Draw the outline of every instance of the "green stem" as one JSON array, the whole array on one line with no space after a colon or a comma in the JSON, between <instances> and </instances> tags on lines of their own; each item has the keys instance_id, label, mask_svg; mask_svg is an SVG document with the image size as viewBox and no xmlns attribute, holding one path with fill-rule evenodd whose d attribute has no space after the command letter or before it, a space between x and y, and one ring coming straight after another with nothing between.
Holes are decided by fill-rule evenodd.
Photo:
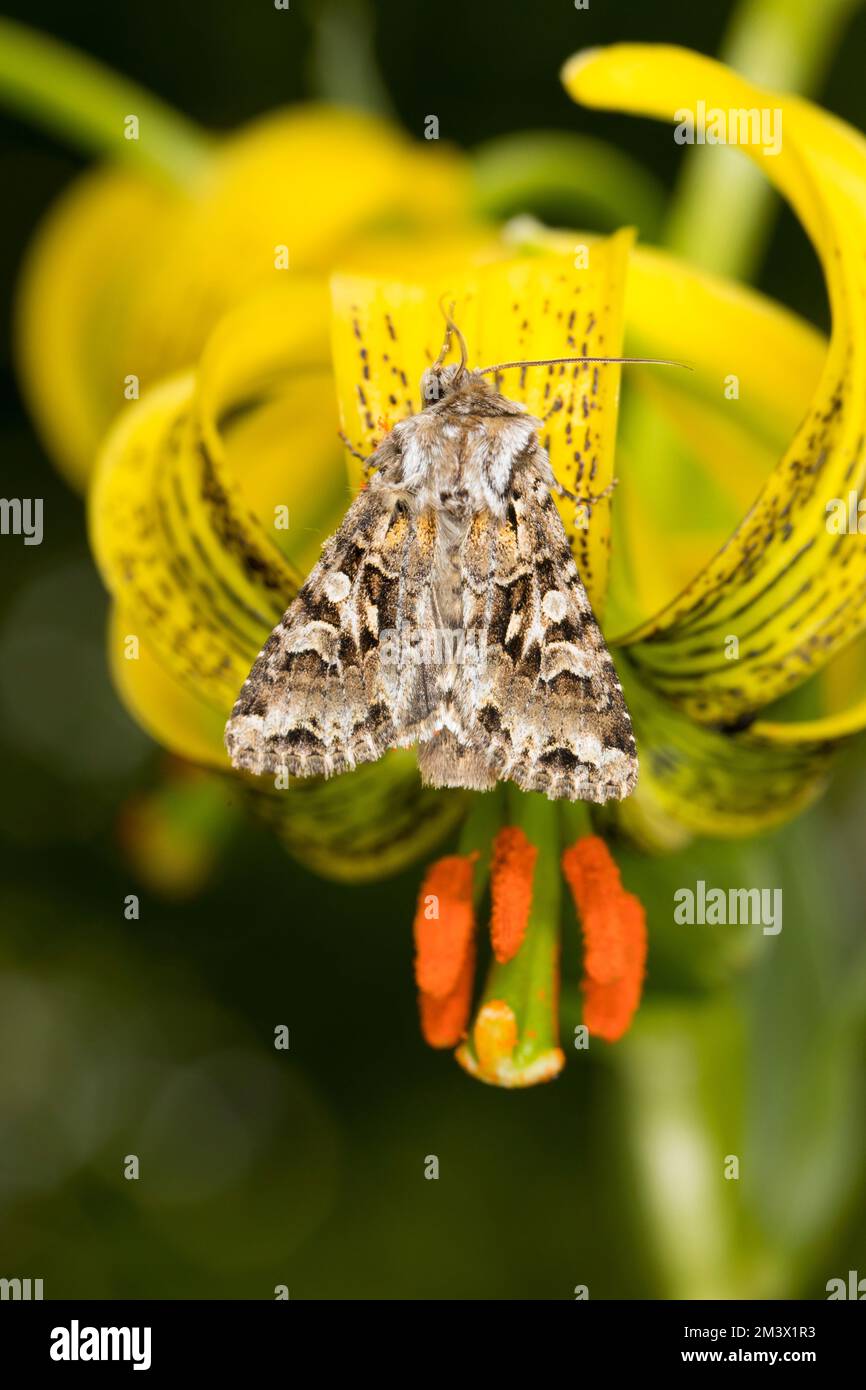
<instances>
[{"instance_id":1,"label":"green stem","mask_svg":"<svg viewBox=\"0 0 866 1390\"><path fill-rule=\"evenodd\" d=\"M479 1066L474 1031L457 1053L464 1066L482 1079L506 1086L522 1086L552 1078L563 1065L558 1040L559 931L561 886L557 806L542 795L521 792L511 785L507 786L508 825L519 826L538 851L533 880L532 903L524 940L516 954L507 963L492 962L479 1007L479 1012L495 1000L510 1008L516 1023L516 1038L509 1056L502 1061L494 1077Z\"/></svg>"},{"instance_id":2,"label":"green stem","mask_svg":"<svg viewBox=\"0 0 866 1390\"><path fill-rule=\"evenodd\" d=\"M98 62L56 40L8 20L0 19L0 105L77 147L98 155L122 160L151 175L185 186L199 173L209 154L209 140L195 125L132 82L122 78ZM126 138L126 117L138 117L139 139Z\"/></svg>"},{"instance_id":3,"label":"green stem","mask_svg":"<svg viewBox=\"0 0 866 1390\"><path fill-rule=\"evenodd\" d=\"M368 0L318 0L311 12L313 39L312 57L309 64L311 84L319 100L363 109L391 118L394 110L379 70L375 49L375 12Z\"/></svg>"},{"instance_id":4,"label":"green stem","mask_svg":"<svg viewBox=\"0 0 866 1390\"><path fill-rule=\"evenodd\" d=\"M469 809L460 834L458 849L460 855L478 854L473 875L473 897L477 912L488 884L493 839L504 822L504 789L500 783L492 792L469 793L470 800Z\"/></svg>"},{"instance_id":5,"label":"green stem","mask_svg":"<svg viewBox=\"0 0 866 1390\"><path fill-rule=\"evenodd\" d=\"M733 278L750 279L758 268L771 233L775 200L774 191L762 173L736 149L690 149L673 203L665 238L665 246L702 267ZM809 94L820 86L845 22L860 0L745 0L736 9L719 56L721 61L752 81L773 91Z\"/></svg>"},{"instance_id":6,"label":"green stem","mask_svg":"<svg viewBox=\"0 0 866 1390\"><path fill-rule=\"evenodd\" d=\"M503 998L512 1004L519 1022L520 1034L513 1060L517 1068L530 1065L539 1055L558 1045L559 939L561 888L559 841L556 805L542 795L509 789L510 822L521 827L538 850L534 880L532 905L524 943L515 957L504 965L495 963L491 969L489 986L494 996Z\"/></svg>"},{"instance_id":7,"label":"green stem","mask_svg":"<svg viewBox=\"0 0 866 1390\"><path fill-rule=\"evenodd\" d=\"M575 802L563 801L559 803L561 829L563 842L563 849L573 845L577 840L593 833L593 828L588 803L579 801Z\"/></svg>"}]
</instances>

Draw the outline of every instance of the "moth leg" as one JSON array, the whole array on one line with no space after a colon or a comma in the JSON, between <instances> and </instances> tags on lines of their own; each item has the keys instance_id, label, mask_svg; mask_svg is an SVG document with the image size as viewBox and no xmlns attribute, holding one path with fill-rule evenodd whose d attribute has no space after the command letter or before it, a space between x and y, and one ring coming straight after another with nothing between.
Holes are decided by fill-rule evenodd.
<instances>
[{"instance_id":1,"label":"moth leg","mask_svg":"<svg viewBox=\"0 0 866 1390\"><path fill-rule=\"evenodd\" d=\"M596 495L590 494L585 497L575 497L571 494L562 494L573 498L579 504L587 505L591 508L594 504L610 496L619 482L619 478L614 478L608 486L600 493Z\"/></svg>"},{"instance_id":2,"label":"moth leg","mask_svg":"<svg viewBox=\"0 0 866 1390\"><path fill-rule=\"evenodd\" d=\"M614 478L610 484L599 494L595 495L591 494L585 497L574 497L575 507L574 525L583 530L587 529L593 513L593 506L610 495L618 484L618 479Z\"/></svg>"},{"instance_id":3,"label":"moth leg","mask_svg":"<svg viewBox=\"0 0 866 1390\"><path fill-rule=\"evenodd\" d=\"M554 479L550 489L558 496L576 502L588 499L581 499L575 494L571 492L560 483L558 479Z\"/></svg>"},{"instance_id":4,"label":"moth leg","mask_svg":"<svg viewBox=\"0 0 866 1390\"><path fill-rule=\"evenodd\" d=\"M366 466L368 456L363 453L354 446L344 431L340 430L338 436L350 454L356 459Z\"/></svg>"},{"instance_id":5,"label":"moth leg","mask_svg":"<svg viewBox=\"0 0 866 1390\"><path fill-rule=\"evenodd\" d=\"M589 494L585 496L580 496L569 491L557 479L551 486L551 491L559 496L575 502L581 506L586 506L591 510L592 506L609 497L620 481L615 477L608 486L599 494Z\"/></svg>"}]
</instances>

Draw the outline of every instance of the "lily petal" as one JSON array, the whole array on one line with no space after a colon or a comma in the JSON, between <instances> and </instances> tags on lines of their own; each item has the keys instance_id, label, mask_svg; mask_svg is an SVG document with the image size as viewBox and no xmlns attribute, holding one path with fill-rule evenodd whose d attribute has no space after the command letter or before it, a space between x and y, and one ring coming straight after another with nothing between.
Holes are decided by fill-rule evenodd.
<instances>
[{"instance_id":1,"label":"lily petal","mask_svg":"<svg viewBox=\"0 0 866 1390\"><path fill-rule=\"evenodd\" d=\"M666 253L637 246L629 257L626 303L626 349L629 354L685 360L694 370L683 372L629 369L629 390L654 407L654 438L631 434L631 413L626 409L619 443L609 618L612 647L629 642L629 628L670 599L712 555L759 492L802 417L802 399L820 380L827 342L813 327L757 292L681 263ZM699 729L637 677L627 644L616 659L627 689L641 755L641 775L636 795L617 809L616 818L643 844L680 843L684 833L731 835L752 833L779 823L817 797L826 784L835 744L856 732L866 718L866 642L856 642L820 673L819 718L760 720L741 733ZM546 229L538 223L524 233L527 246L563 252L577 234ZM722 386L735 361L742 395L735 403L724 396ZM660 465L667 483L660 488Z\"/></svg>"},{"instance_id":2,"label":"lily petal","mask_svg":"<svg viewBox=\"0 0 866 1390\"><path fill-rule=\"evenodd\" d=\"M612 513L614 526L609 623L610 632L626 634L668 604L719 549L756 497L801 420L803 399L818 385L826 352L826 339L802 319L758 292L688 265L663 252L637 244L630 251L626 281L625 350L628 355L682 361L691 371L667 371L649 367L629 367L617 449L618 487ZM552 230L524 218L520 242L528 251L566 253L582 236L576 231ZM739 398L730 400L724 390L735 363ZM640 412L629 409L630 397L637 397ZM644 432L649 413L653 433Z\"/></svg>"},{"instance_id":3,"label":"lily petal","mask_svg":"<svg viewBox=\"0 0 866 1390\"><path fill-rule=\"evenodd\" d=\"M328 306L323 282L295 277L284 290L252 298L225 320L210 339L198 374L178 377L153 390L122 417L106 443L91 493L91 541L102 575L118 606L111 641L112 664L121 690L141 723L178 754L228 770L221 730L254 658L303 578L289 546L278 544L273 511L286 506L303 547L308 546L305 521L321 541L332 523L320 516L318 496L333 497L325 451L330 451L330 477L344 476L335 418L319 416L321 377L333 388L328 365ZM396 753L349 779L300 782L280 791L269 781L249 783L250 794L292 851L322 873L352 881L393 872L430 850L462 814L464 798L422 790L412 756ZM280 422L287 391L295 412L313 409L318 420L284 433L283 439L316 442L316 453L293 459L269 426L264 462L251 487L238 476L238 429L243 437L241 459L253 464L263 456L248 450L263 434L249 423L260 413ZM126 648L128 635L138 639L130 660Z\"/></svg>"},{"instance_id":4,"label":"lily petal","mask_svg":"<svg viewBox=\"0 0 866 1390\"><path fill-rule=\"evenodd\" d=\"M616 551L616 633L635 628L670 603L716 553L753 503L801 421L804 404L819 382L827 345L823 336L797 316L759 293L681 262L662 252L638 246L630 256L626 311L626 351L632 355L681 359L692 371L630 370L625 406L619 440L621 479L613 515L621 530ZM621 583L626 560L630 571L627 593Z\"/></svg>"},{"instance_id":5,"label":"lily petal","mask_svg":"<svg viewBox=\"0 0 866 1390\"><path fill-rule=\"evenodd\" d=\"M751 511L723 549L674 603L631 637L633 659L642 676L693 717L708 724L738 721L797 685L845 646L866 625L866 547L859 536L835 536L826 529L826 503L863 487L866 470L866 402L861 387L866 365L866 144L858 134L806 102L760 90L713 61L677 48L624 45L576 56L563 71L564 84L577 101L676 120L703 101L708 109L781 109L784 135L780 151L769 155L761 145L742 145L793 206L820 255L827 283L833 329L821 379L801 427ZM733 632L742 642L739 661L725 661L723 642Z\"/></svg>"},{"instance_id":6,"label":"lily petal","mask_svg":"<svg viewBox=\"0 0 866 1390\"><path fill-rule=\"evenodd\" d=\"M649 689L641 672L634 671L627 653L618 654L617 667L633 720L641 761L640 777L635 795L616 809L617 820L640 841L649 845L646 829L657 819L674 822L690 832L727 837L747 836L784 822L802 811L824 790L834 749L833 742L803 728L787 740L761 724L738 733L706 728Z\"/></svg>"},{"instance_id":7,"label":"lily petal","mask_svg":"<svg viewBox=\"0 0 866 1390\"><path fill-rule=\"evenodd\" d=\"M97 447L113 415L123 404L124 376L141 372L138 350L128 340L130 303L163 253L180 198L162 185L152 185L126 172L98 170L85 175L52 207L28 249L16 295L15 344L18 370L32 416L55 463L70 484L81 491L91 471ZM163 374L181 365L175 358Z\"/></svg>"}]
</instances>

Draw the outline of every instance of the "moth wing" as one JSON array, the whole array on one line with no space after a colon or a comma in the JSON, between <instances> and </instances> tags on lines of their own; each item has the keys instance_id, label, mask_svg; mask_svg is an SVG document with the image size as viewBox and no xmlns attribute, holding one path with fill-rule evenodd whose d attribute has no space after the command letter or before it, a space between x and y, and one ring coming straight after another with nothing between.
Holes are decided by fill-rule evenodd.
<instances>
[{"instance_id":1,"label":"moth wing","mask_svg":"<svg viewBox=\"0 0 866 1390\"><path fill-rule=\"evenodd\" d=\"M470 659L462 663L453 696L464 739L480 753L498 778L513 781L524 790L545 792L552 799L604 801L629 796L636 783L638 767L631 722L616 672L593 613L547 484L533 467L524 465L516 475L506 517L502 520L483 510L472 519L461 553L465 630L486 632L486 649L469 647Z\"/></svg>"},{"instance_id":2,"label":"moth wing","mask_svg":"<svg viewBox=\"0 0 866 1390\"><path fill-rule=\"evenodd\" d=\"M376 477L352 503L339 530L325 544L322 557L262 649L243 686L226 727L226 745L234 766L257 773L282 770L297 776L332 775L380 757L388 748L412 744L434 711L439 697L436 669L428 662L400 659L400 632L427 632L434 624L432 582L437 526L434 512L414 513L396 493Z\"/></svg>"}]
</instances>

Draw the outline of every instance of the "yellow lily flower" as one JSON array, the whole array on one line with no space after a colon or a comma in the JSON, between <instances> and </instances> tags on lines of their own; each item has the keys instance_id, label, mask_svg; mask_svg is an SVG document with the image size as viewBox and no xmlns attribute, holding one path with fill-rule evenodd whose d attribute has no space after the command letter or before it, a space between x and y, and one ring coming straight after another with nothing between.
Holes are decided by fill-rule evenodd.
<instances>
[{"instance_id":1,"label":"yellow lily flower","mask_svg":"<svg viewBox=\"0 0 866 1390\"><path fill-rule=\"evenodd\" d=\"M573 59L563 75L575 99L668 117L701 99L720 107L776 105L784 112L784 148L775 159L746 147L788 198L812 237L824 265L833 311L831 343L757 294L632 245L627 232L605 239L520 225L509 247L471 234L415 240L409 254L382 237L357 250L335 234L327 263L341 267L328 295L321 264L297 267L281 286L257 271L263 246L277 245L274 220L230 236L202 273L189 327L174 347L147 336L142 306L126 321L127 343L102 383L146 363L150 369L197 366L155 385L121 417L105 444L91 494L92 545L115 603L110 648L118 686L134 714L168 749L223 769L222 726L250 663L348 501L333 440L339 425L365 454L393 419L416 407L415 384L439 345L438 297L448 291L476 361L620 351L623 329L628 351L687 360L695 372L662 378L642 368L634 380L692 470L688 499L642 469L640 442L629 438L618 466L617 547L611 552L611 503L562 512L596 611L604 620L634 720L643 774L635 797L595 819L601 829L613 817L645 845L675 844L691 833L746 834L796 813L823 787L833 749L866 722L854 641L866 621L858 539L829 534L825 504L861 485L863 424L856 385L863 355L863 260L866 154L860 138L806 103L762 93L717 64L680 50L627 46ZM557 1017L561 843L569 847L561 865L581 920L585 944L584 1025L601 1038L620 1037L636 1008L644 966L643 917L581 807L554 808L531 797L473 797L421 789L410 753L398 752L335 782L254 788L292 851L321 871L352 880L391 871L427 852L465 816L458 854L430 868L415 924L422 1025L431 1044L454 1046L465 1069L494 1085L525 1085L554 1076L562 1064ZM618 369L518 373L504 388L537 415L564 400L545 425L554 467L568 488L592 460L593 492L613 479ZM198 208L167 268L149 285L150 307L177 299L208 219ZM475 915L490 882L493 964L470 1030ZM809 679L818 713L788 721L760 711ZM101 427L96 407L78 421L78 448ZM722 384L736 375L743 400L732 409ZM714 503L696 517L694 498Z\"/></svg>"},{"instance_id":2,"label":"yellow lily flower","mask_svg":"<svg viewBox=\"0 0 866 1390\"><path fill-rule=\"evenodd\" d=\"M90 493L93 550L115 602L110 649L114 675L130 709L158 740L176 752L224 769L223 726L251 662L347 502L330 490L327 467L338 425L327 397L337 395L345 436L365 456L394 418L413 410L419 377L436 353L442 328L438 301L446 291L478 358L617 354L621 345L624 284L632 233L584 239L566 253L517 253L489 239L427 249L424 280L381 278L382 258L395 274L401 250L370 248L332 282L330 306L319 280L298 278L249 299L222 321L207 344L197 371L168 381L131 409L108 436ZM413 754L399 750L343 779L277 783L249 781L290 848L322 872L350 880L386 873L425 853L465 814L472 797L421 788ZM532 1018L526 1058L515 1062L500 1036L486 1048L481 1027L482 1065L469 1044L459 1053L467 1070L505 1085L525 1085L555 1073L563 1057L555 1041L555 984L539 999L538 974L555 975L557 950L552 891L541 914L529 910L543 880L558 877L556 811L526 797L513 812L544 843L526 901L526 923L509 933L500 964L512 981L501 1004L518 1028L517 994ZM567 486L603 494L612 476L619 369L572 366L522 372L512 392L540 417ZM586 517L563 513L598 613L607 588L610 501L606 497ZM421 989L425 1035L439 1047L460 1041L450 978L432 969L433 991ZM500 797L490 797L466 820L462 850L473 836L486 855L507 811ZM632 1014L642 972L642 954L627 1007L596 986L595 1013L606 1036L617 1036ZM502 897L517 870L511 863L492 865L491 885ZM304 465L286 477L284 440L292 439ZM589 932L598 895L590 884L589 898L575 890ZM445 892L436 950L442 951L451 917ZM472 973L460 965L459 998L468 1003ZM429 974L419 930L419 983ZM486 861L475 877L476 898L485 887ZM408 273L419 258L402 252ZM353 487L360 481L358 466L350 461Z\"/></svg>"},{"instance_id":3,"label":"yellow lily flower","mask_svg":"<svg viewBox=\"0 0 866 1390\"><path fill-rule=\"evenodd\" d=\"M331 304L320 279L300 276L252 297L223 320L207 343L197 371L164 382L120 419L103 449L90 497L93 548L107 585L115 599L110 654L116 681L129 707L152 735L175 753L224 769L223 726L250 664L348 503L345 475L338 479L333 462L342 454L334 402L339 394L343 430L368 453L386 418L410 410L422 369L434 355L441 322L437 301L444 289L455 292L469 334L468 301L472 298L479 350L521 352L527 335L512 304L540 298L551 306L546 343L565 351L573 334L556 292L574 257L516 257L489 241L424 251L422 265L439 265L437 278L413 285L371 276L383 253L381 247L365 251L366 273L335 280ZM393 870L430 849L461 815L467 798L420 789L413 755L398 751L348 780L302 783L260 799L293 850L322 872L353 880ZM627 234L598 242L580 287L584 340L599 352L619 342L625 256L631 239ZM613 370L596 385L591 435L597 458L593 487L602 491L612 472L616 381ZM606 579L608 531L599 525L579 536L600 605ZM548 428L565 442L588 395L585 382ZM542 413L549 383L538 373L528 400ZM298 467L286 467L286 440L297 453ZM467 259L478 263L462 293L458 276L467 282ZM392 243L386 257L393 268L400 250Z\"/></svg>"}]
</instances>

